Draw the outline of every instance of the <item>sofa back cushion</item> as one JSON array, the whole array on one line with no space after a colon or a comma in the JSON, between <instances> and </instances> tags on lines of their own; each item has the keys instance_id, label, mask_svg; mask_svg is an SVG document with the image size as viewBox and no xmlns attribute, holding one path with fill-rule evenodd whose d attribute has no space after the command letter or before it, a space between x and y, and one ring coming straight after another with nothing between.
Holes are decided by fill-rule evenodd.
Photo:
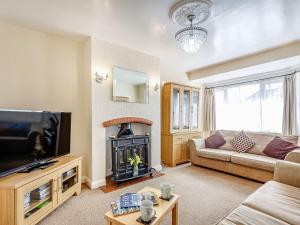
<instances>
[{"instance_id":1,"label":"sofa back cushion","mask_svg":"<svg viewBox=\"0 0 300 225\"><path fill-rule=\"evenodd\" d=\"M249 153L261 155L266 155L262 152L268 144L272 141L275 136L279 136L285 140L293 143L297 145L298 140L298 136L289 136L289 137L274 133L253 132L246 132L247 135L256 143L252 148L247 151ZM230 142L240 131L219 130L218 132L223 136L226 142L225 144L220 147L220 149L229 150L234 151L232 144Z\"/></svg>"}]
</instances>

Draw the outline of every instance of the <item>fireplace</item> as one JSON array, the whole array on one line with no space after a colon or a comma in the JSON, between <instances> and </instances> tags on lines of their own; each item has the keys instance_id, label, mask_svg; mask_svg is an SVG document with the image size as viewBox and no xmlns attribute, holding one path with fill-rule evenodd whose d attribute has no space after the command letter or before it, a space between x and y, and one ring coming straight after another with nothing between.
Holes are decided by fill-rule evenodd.
<instances>
[{"instance_id":1,"label":"fireplace","mask_svg":"<svg viewBox=\"0 0 300 225\"><path fill-rule=\"evenodd\" d=\"M133 131L131 122L135 122L130 116L131 120L125 119L121 120L119 119L111 120L115 122L108 121L104 123L108 126L117 125L121 121L119 130L117 136L113 137L109 137L109 143L111 148L112 174L112 180L116 182L121 182L133 179L147 175L152 175L154 170L151 166L151 138L149 134L135 135ZM135 154L139 155L143 163L139 164L138 175L133 176L133 168L129 162L129 158L133 157ZM142 123L140 119L138 123ZM143 124L150 125L142 122Z\"/></svg>"},{"instance_id":2,"label":"fireplace","mask_svg":"<svg viewBox=\"0 0 300 225\"><path fill-rule=\"evenodd\" d=\"M117 136L118 138L133 137L134 135L134 134L131 127L131 123L123 123L122 122L121 127L119 131Z\"/></svg>"}]
</instances>

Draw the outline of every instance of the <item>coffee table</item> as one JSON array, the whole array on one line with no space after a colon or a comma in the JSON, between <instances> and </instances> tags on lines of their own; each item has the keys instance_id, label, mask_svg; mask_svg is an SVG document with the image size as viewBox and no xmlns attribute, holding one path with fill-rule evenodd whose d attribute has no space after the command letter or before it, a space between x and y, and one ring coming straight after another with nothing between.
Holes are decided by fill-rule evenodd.
<instances>
[{"instance_id":1,"label":"coffee table","mask_svg":"<svg viewBox=\"0 0 300 225\"><path fill-rule=\"evenodd\" d=\"M172 211L172 225L178 225L178 201L180 196L176 194L173 194L174 197L169 201L158 199L159 203L159 205L153 207L156 211L156 216L157 218L150 224L152 225L156 225L160 224L170 211ZM137 212L120 216L116 217L114 217L111 211L110 211L105 214L106 225L140 225L142 224L136 221L139 217L140 217L141 213ZM146 187L139 191L140 193L144 192L148 192L150 191L155 192L159 197L162 192L158 189L157 189L149 187Z\"/></svg>"}]
</instances>

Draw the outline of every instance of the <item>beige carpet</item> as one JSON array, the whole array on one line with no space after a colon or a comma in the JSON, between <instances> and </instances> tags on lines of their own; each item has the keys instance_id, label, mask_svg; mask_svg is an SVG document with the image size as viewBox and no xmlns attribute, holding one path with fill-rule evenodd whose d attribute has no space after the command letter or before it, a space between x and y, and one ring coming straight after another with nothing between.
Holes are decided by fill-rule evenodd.
<instances>
[{"instance_id":1,"label":"beige carpet","mask_svg":"<svg viewBox=\"0 0 300 225\"><path fill-rule=\"evenodd\" d=\"M166 181L173 183L175 186L175 192L181 195L179 206L179 225L210 225L214 224L242 202L248 196L258 188L261 184L249 180L219 172L199 167L188 165L173 168L166 168L163 172L167 175L161 177L136 184L117 191L105 194L99 189L94 190L84 189L80 196L74 196L43 220L39 225L104 225L104 213L109 210L110 201L117 198L122 193L130 191L137 191L143 187L150 186L158 188L161 182ZM161 225L167 225L171 224L170 214Z\"/></svg>"}]
</instances>

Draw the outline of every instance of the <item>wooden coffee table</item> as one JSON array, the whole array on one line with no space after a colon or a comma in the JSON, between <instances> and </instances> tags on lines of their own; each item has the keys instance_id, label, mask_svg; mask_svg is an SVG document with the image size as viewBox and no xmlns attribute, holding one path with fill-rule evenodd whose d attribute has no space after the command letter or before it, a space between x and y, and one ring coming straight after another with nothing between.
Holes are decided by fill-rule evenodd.
<instances>
[{"instance_id":1,"label":"wooden coffee table","mask_svg":"<svg viewBox=\"0 0 300 225\"><path fill-rule=\"evenodd\" d=\"M163 200L162 199L158 199L159 203L159 205L153 207L156 211L156 216L157 218L150 224L152 225L156 225L160 224L170 211L172 210L172 225L178 225L178 205L179 195L173 193L174 197L169 201ZM142 224L136 221L139 217L140 217L141 213L137 212L129 214L116 217L114 217L111 211L110 211L105 214L106 225L140 225ZM156 193L159 197L161 193L161 191L160 190L148 187L146 187L139 191L140 193L145 192L151 191Z\"/></svg>"}]
</instances>

